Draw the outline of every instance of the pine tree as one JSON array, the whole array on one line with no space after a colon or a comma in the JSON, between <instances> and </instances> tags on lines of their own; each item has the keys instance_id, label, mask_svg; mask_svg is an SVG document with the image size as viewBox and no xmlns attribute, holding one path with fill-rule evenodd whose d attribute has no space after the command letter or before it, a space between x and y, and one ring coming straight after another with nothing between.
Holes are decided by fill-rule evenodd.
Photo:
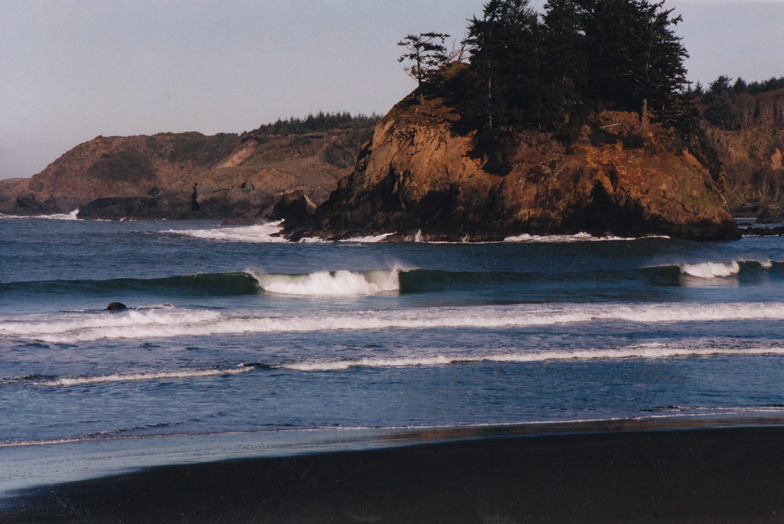
<instances>
[{"instance_id":1,"label":"pine tree","mask_svg":"<svg viewBox=\"0 0 784 524\"><path fill-rule=\"evenodd\" d=\"M431 78L436 71L447 62L448 56L444 41L450 35L436 32L429 32L416 35L410 33L396 45L406 48L406 52L398 58L399 62L410 61L411 65L404 68L407 73L418 82L418 89L422 88L424 83Z\"/></svg>"},{"instance_id":2,"label":"pine tree","mask_svg":"<svg viewBox=\"0 0 784 524\"><path fill-rule=\"evenodd\" d=\"M468 42L471 47L471 68L476 78L477 88L485 104L485 120L483 125L490 129L504 125L524 126L528 123L537 121L541 95L540 65L542 61L541 50L542 33L537 14L528 4L528 0L490 0L484 7L482 19L471 19L468 31Z\"/></svg>"},{"instance_id":3,"label":"pine tree","mask_svg":"<svg viewBox=\"0 0 784 524\"><path fill-rule=\"evenodd\" d=\"M585 49L588 57L591 74L587 96L606 103L611 107L624 110L640 110L645 102L663 121L677 116L668 114L678 106L676 99L685 91L687 84L686 71L683 61L689 56L672 28L682 20L679 16L671 16L673 9L663 9L664 2L651 3L647 0L575 0L585 35Z\"/></svg>"}]
</instances>

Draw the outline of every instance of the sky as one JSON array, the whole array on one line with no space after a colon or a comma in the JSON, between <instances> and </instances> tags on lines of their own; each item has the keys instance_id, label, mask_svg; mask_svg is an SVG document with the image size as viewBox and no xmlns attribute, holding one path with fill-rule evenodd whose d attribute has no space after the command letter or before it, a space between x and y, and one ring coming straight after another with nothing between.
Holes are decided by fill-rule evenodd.
<instances>
[{"instance_id":1,"label":"sky","mask_svg":"<svg viewBox=\"0 0 784 524\"><path fill-rule=\"evenodd\" d=\"M383 114L416 86L397 60L403 50L395 44L409 33L436 31L453 35L447 42L463 39L468 19L481 13L484 0L207 0L0 0L0 178L33 176L74 146L98 136L123 136L164 132L239 133L279 119L324 111ZM691 56L686 62L690 80L708 84L721 74L752 81L784 76L784 0L666 0L665 5L684 19L675 29ZM544 0L531 0L531 6L540 10Z\"/></svg>"}]
</instances>

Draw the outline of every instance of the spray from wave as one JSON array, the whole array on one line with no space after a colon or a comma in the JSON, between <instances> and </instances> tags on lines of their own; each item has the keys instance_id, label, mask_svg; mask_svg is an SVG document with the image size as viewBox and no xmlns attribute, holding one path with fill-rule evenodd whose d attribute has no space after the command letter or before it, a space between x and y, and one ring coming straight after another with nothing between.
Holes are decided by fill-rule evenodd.
<instances>
[{"instance_id":1,"label":"spray from wave","mask_svg":"<svg viewBox=\"0 0 784 524\"><path fill-rule=\"evenodd\" d=\"M7 215L0 212L0 219L33 219L56 220L78 220L79 209L78 208L68 213L61 214L41 215L33 215L29 216L15 215Z\"/></svg>"},{"instance_id":2,"label":"spray from wave","mask_svg":"<svg viewBox=\"0 0 784 524\"><path fill-rule=\"evenodd\" d=\"M180 235L198 239L225 242L260 243L286 243L290 241L278 234L282 231L282 220L247 226L225 226L214 228L202 229L167 230L162 233Z\"/></svg>"},{"instance_id":3,"label":"spray from wave","mask_svg":"<svg viewBox=\"0 0 784 524\"><path fill-rule=\"evenodd\" d=\"M681 272L686 275L704 279L729 277L740 273L740 264L736 261L727 263L706 262L695 264L685 264L681 266Z\"/></svg>"},{"instance_id":4,"label":"spray from wave","mask_svg":"<svg viewBox=\"0 0 784 524\"><path fill-rule=\"evenodd\" d=\"M257 273L251 273L258 282L262 290L268 293L287 295L310 296L359 296L398 292L400 287L399 276L399 267L388 270L356 271L341 270L332 272L324 271L298 275Z\"/></svg>"}]
</instances>

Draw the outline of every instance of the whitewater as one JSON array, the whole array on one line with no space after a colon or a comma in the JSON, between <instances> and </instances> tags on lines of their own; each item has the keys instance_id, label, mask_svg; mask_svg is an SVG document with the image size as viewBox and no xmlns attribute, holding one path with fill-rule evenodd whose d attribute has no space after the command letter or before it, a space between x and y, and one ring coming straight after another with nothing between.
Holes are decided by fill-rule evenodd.
<instances>
[{"instance_id":1,"label":"whitewater","mask_svg":"<svg viewBox=\"0 0 784 524\"><path fill-rule=\"evenodd\" d=\"M289 242L279 235L281 223L229 226L213 222L81 222L74 213L43 218L0 217L0 404L14 408L0 411L0 449L37 456L53 448L87 442L131 442L170 435L263 435L279 431L337 431L349 428L413 428L648 417L672 412L697 414L735 412L777 413L784 404L784 300L784 241L777 237L745 238L737 242L699 243L660 237L637 239L611 237L518 235L496 243L432 243L415 234L408 242L388 242L388 234L337 241ZM125 311L106 311L109 302L123 302Z\"/></svg>"}]
</instances>

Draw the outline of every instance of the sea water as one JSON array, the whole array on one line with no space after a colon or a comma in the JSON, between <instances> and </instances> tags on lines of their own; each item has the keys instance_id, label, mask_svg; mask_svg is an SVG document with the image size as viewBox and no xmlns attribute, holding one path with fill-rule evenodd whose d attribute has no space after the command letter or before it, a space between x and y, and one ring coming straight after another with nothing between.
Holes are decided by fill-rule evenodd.
<instances>
[{"instance_id":1,"label":"sea water","mask_svg":"<svg viewBox=\"0 0 784 524\"><path fill-rule=\"evenodd\" d=\"M703 243L661 238L635 239L522 235L497 243L383 242L383 236L339 242L289 242L277 235L280 223L231 227L204 221L113 222L76 220L72 214L45 218L0 217L0 449L34 450L46 447L48 456L66 453L54 444L132 440L137 448L162 436L251 434L261 444L275 432L343 431L650 417L685 414L777 413L784 410L784 240L778 237L747 237L739 241ZM123 302L127 311L105 311L109 302Z\"/></svg>"}]
</instances>

